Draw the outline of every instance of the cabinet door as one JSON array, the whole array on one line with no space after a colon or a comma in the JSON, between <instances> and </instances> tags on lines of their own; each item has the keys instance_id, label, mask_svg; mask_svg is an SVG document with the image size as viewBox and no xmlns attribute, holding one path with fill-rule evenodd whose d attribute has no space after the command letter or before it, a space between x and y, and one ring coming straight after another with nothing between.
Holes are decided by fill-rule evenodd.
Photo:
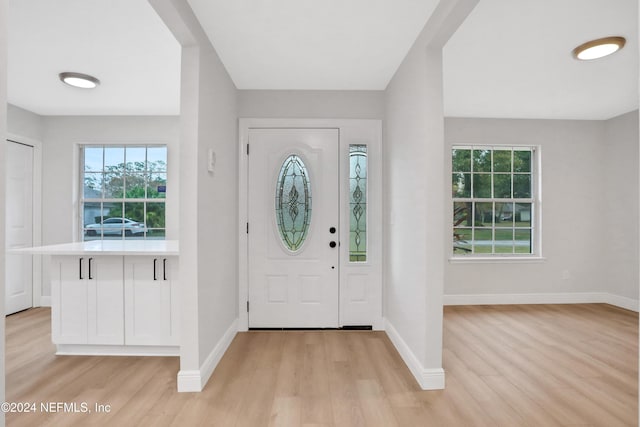
<instances>
[{"instance_id":1,"label":"cabinet door","mask_svg":"<svg viewBox=\"0 0 640 427\"><path fill-rule=\"evenodd\" d=\"M177 258L137 256L125 257L125 344L130 345L179 345L177 306L177 294L175 289L177 285Z\"/></svg>"},{"instance_id":2,"label":"cabinet door","mask_svg":"<svg viewBox=\"0 0 640 427\"><path fill-rule=\"evenodd\" d=\"M88 290L88 344L97 344L124 345L124 313L123 290L123 258L118 256L87 257L86 285Z\"/></svg>"},{"instance_id":3,"label":"cabinet door","mask_svg":"<svg viewBox=\"0 0 640 427\"><path fill-rule=\"evenodd\" d=\"M87 337L88 314L87 309L88 291L85 279L87 273L83 258L74 256L54 256L51 260L52 296L52 341L57 344L87 344L88 336Z\"/></svg>"}]
</instances>

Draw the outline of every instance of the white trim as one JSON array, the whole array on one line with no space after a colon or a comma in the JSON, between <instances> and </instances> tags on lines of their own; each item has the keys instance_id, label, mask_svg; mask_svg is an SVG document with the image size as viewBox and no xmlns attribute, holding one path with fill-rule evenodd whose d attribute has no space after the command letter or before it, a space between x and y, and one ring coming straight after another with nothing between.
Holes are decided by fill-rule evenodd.
<instances>
[{"instance_id":1,"label":"white trim","mask_svg":"<svg viewBox=\"0 0 640 427\"><path fill-rule=\"evenodd\" d=\"M640 305L639 301L630 298L612 294L610 293L604 293L605 299L605 303L621 308L629 310L636 312L640 312Z\"/></svg>"},{"instance_id":2,"label":"white trim","mask_svg":"<svg viewBox=\"0 0 640 427\"><path fill-rule=\"evenodd\" d=\"M603 292L577 292L575 293L532 293L510 294L466 294L444 295L443 302L444 305L492 305L515 304L573 304L596 303L603 303L638 312L639 302L636 300Z\"/></svg>"},{"instance_id":3,"label":"white trim","mask_svg":"<svg viewBox=\"0 0 640 427\"><path fill-rule=\"evenodd\" d=\"M51 300L51 296L41 296L40 299L40 307L51 307L52 303Z\"/></svg>"},{"instance_id":4,"label":"white trim","mask_svg":"<svg viewBox=\"0 0 640 427\"><path fill-rule=\"evenodd\" d=\"M534 249L534 253L519 255L503 255L499 254L481 255L453 255L453 243L450 243L449 256L449 262L453 264L458 263L495 263L508 262L513 263L544 262L543 252L542 229L543 220L542 169L542 145L537 145L498 143L485 144L475 143L454 143L448 144L448 152L457 147L468 149L474 149L483 148L492 150L503 148L530 148L532 153L532 198L528 199L470 198L456 198L452 196L449 200L451 208L455 201L463 199L472 202L478 201L497 202L504 200L514 200L516 204L520 201L527 203L529 199L533 205L531 226ZM452 161L448 161L448 174L452 174ZM451 226L453 230L453 216L451 216Z\"/></svg>"},{"instance_id":5,"label":"white trim","mask_svg":"<svg viewBox=\"0 0 640 427\"><path fill-rule=\"evenodd\" d=\"M167 141L161 142L159 140L154 142L136 141L104 142L94 141L74 143L73 162L76 166L73 173L73 179L75 183L73 195L73 202L75 213L72 226L73 234L72 242L83 242L85 237L84 228L84 211L83 206L87 203L122 203L126 202L143 203L146 216L146 204L151 203L164 204L165 208L165 224L164 228L152 228L152 230L164 230L166 240L167 236L166 207L168 202L168 198L152 198L148 197L130 198L125 199L125 195L120 198L110 198L104 197L84 198L84 149L87 147L100 147L104 150L107 148L125 148L124 156L126 162L126 148L131 147L138 148L145 147L145 168L148 155L148 148L166 148L166 159L165 170L157 172L166 174L166 180L168 183L169 171L169 155L171 142ZM103 161L101 172L105 172L105 165ZM126 241L126 235L121 239ZM100 236L103 238L96 240L104 240L104 236ZM144 236L145 242L148 238Z\"/></svg>"},{"instance_id":6,"label":"white trim","mask_svg":"<svg viewBox=\"0 0 640 427\"><path fill-rule=\"evenodd\" d=\"M460 256L450 257L448 260L450 264L491 264L514 263L521 263L525 264L530 263L544 263L547 259L543 257L527 255L523 256L504 256L496 255L491 257L481 256L466 256L462 255Z\"/></svg>"},{"instance_id":7,"label":"white trim","mask_svg":"<svg viewBox=\"0 0 640 427\"><path fill-rule=\"evenodd\" d=\"M239 306L238 331L248 331L248 278L249 274L248 267L248 234L246 229L248 222L248 167L247 144L250 122L243 119L239 119L239 130L238 135L239 139L238 150L239 167L238 178L238 254L238 304Z\"/></svg>"},{"instance_id":8,"label":"white trim","mask_svg":"<svg viewBox=\"0 0 640 427\"><path fill-rule=\"evenodd\" d=\"M391 323L385 317L385 331L398 352L418 383L422 390L436 390L445 388L445 371L441 368L424 368L421 363Z\"/></svg>"},{"instance_id":9,"label":"white trim","mask_svg":"<svg viewBox=\"0 0 640 427\"><path fill-rule=\"evenodd\" d=\"M236 335L238 331L238 319L236 318L208 356L203 363L200 369L202 380L202 389L209 379Z\"/></svg>"},{"instance_id":10,"label":"white trim","mask_svg":"<svg viewBox=\"0 0 640 427\"><path fill-rule=\"evenodd\" d=\"M201 379L200 370L180 370L177 375L177 388L178 392L201 392L203 387Z\"/></svg>"},{"instance_id":11,"label":"white trim","mask_svg":"<svg viewBox=\"0 0 640 427\"><path fill-rule=\"evenodd\" d=\"M445 372L443 368L437 368L435 369L423 369L422 373L421 386L422 390L439 390L445 388Z\"/></svg>"},{"instance_id":12,"label":"white trim","mask_svg":"<svg viewBox=\"0 0 640 427\"><path fill-rule=\"evenodd\" d=\"M102 356L160 356L164 357L169 356L179 356L180 352L179 346L139 346L117 345L92 345L70 344L57 344L57 348L56 355L79 355Z\"/></svg>"},{"instance_id":13,"label":"white trim","mask_svg":"<svg viewBox=\"0 0 640 427\"><path fill-rule=\"evenodd\" d=\"M235 319L222 337L202 364L199 370L180 370L177 375L177 386L178 392L201 392L236 335L238 331L238 319Z\"/></svg>"}]
</instances>

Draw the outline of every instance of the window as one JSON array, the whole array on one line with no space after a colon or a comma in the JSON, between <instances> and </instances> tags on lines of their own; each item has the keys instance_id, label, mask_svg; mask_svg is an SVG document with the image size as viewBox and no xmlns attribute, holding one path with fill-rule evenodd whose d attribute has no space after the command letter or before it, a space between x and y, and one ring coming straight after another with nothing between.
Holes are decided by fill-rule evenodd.
<instances>
[{"instance_id":1,"label":"window","mask_svg":"<svg viewBox=\"0 0 640 427\"><path fill-rule=\"evenodd\" d=\"M349 258L350 262L363 262L367 261L367 160L367 145L355 144L349 146L350 165L349 174L349 215L350 221Z\"/></svg>"},{"instance_id":2,"label":"window","mask_svg":"<svg viewBox=\"0 0 640 427\"><path fill-rule=\"evenodd\" d=\"M512 256L535 255L539 253L536 236L537 228L537 202L536 149L532 147L508 147L504 146L484 147L475 147L454 146L452 150L453 240L453 256Z\"/></svg>"},{"instance_id":3,"label":"window","mask_svg":"<svg viewBox=\"0 0 640 427\"><path fill-rule=\"evenodd\" d=\"M290 155L284 162L280 170L276 187L275 204L276 222L283 243L290 251L295 252L301 249L307 235L311 219L311 185L309 181L307 168L301 158L296 155Z\"/></svg>"},{"instance_id":4,"label":"window","mask_svg":"<svg viewBox=\"0 0 640 427\"><path fill-rule=\"evenodd\" d=\"M165 201L167 185L167 146L151 145L128 145L124 146L100 145L84 145L80 149L81 169L81 189L80 212L83 240L116 239L165 239Z\"/></svg>"}]
</instances>

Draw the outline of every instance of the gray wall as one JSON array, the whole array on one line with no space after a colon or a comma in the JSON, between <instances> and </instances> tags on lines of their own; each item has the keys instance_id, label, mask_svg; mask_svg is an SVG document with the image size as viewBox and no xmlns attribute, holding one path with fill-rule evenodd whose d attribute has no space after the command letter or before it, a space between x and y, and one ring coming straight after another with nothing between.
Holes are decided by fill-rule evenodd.
<instances>
[{"instance_id":1,"label":"gray wall","mask_svg":"<svg viewBox=\"0 0 640 427\"><path fill-rule=\"evenodd\" d=\"M180 272L182 309L181 326L181 372L178 376L178 390L196 390L207 379L216 358L212 353L233 325L238 316L238 224L237 91L231 79L186 0L150 0L152 5L182 46L180 141ZM207 172L207 153L213 149L217 157L215 174ZM194 383L194 375L201 384Z\"/></svg>"},{"instance_id":2,"label":"gray wall","mask_svg":"<svg viewBox=\"0 0 640 427\"><path fill-rule=\"evenodd\" d=\"M339 118L362 119L382 119L384 115L384 91L336 91L286 90L239 90L238 95L238 111L239 117L248 118Z\"/></svg>"},{"instance_id":3,"label":"gray wall","mask_svg":"<svg viewBox=\"0 0 640 427\"><path fill-rule=\"evenodd\" d=\"M7 125L10 136L16 136L25 137L37 141L42 142L43 136L43 117L36 114L13 105L9 104L7 114Z\"/></svg>"},{"instance_id":4,"label":"gray wall","mask_svg":"<svg viewBox=\"0 0 640 427\"><path fill-rule=\"evenodd\" d=\"M7 135L7 12L7 2L4 0L0 0L0 135ZM0 345L0 400L5 401L5 340L2 339ZM5 283L4 255L0 259L0 301L1 313L4 313L5 299ZM5 177L3 172L0 176L0 224L5 224ZM5 165L5 142L0 146L0 164ZM5 248L5 228L3 225L0 230L0 247ZM5 337L5 321L0 322L0 337ZM0 425L4 427L5 421L4 413L0 413Z\"/></svg>"},{"instance_id":5,"label":"gray wall","mask_svg":"<svg viewBox=\"0 0 640 427\"><path fill-rule=\"evenodd\" d=\"M238 316L238 184L238 149L236 89L214 49L210 46L200 48L200 97L198 155L196 166L198 175L198 193L182 193L182 197L192 197L198 200L198 215L196 231L198 235L198 260L200 363L204 362L225 332ZM215 175L208 172L206 160L209 148L216 153Z\"/></svg>"},{"instance_id":6,"label":"gray wall","mask_svg":"<svg viewBox=\"0 0 640 427\"><path fill-rule=\"evenodd\" d=\"M638 187L639 177L639 134L638 111L634 111L605 122L605 131L603 163L604 169L604 179L603 202L605 211L599 225L604 231L603 253L604 275L603 283L609 292L623 297L637 300L639 296L638 278L639 242L639 191Z\"/></svg>"},{"instance_id":7,"label":"gray wall","mask_svg":"<svg viewBox=\"0 0 640 427\"><path fill-rule=\"evenodd\" d=\"M385 205L386 228L385 239L385 318L401 337L424 369L441 369L442 333L442 300L443 288L442 267L444 260L444 228L431 225L444 223L443 208L443 157L441 78L441 51L420 46L410 52L387 88L386 107L386 123L384 137Z\"/></svg>"},{"instance_id":8,"label":"gray wall","mask_svg":"<svg viewBox=\"0 0 640 427\"><path fill-rule=\"evenodd\" d=\"M523 263L515 262L446 264L445 295L514 294L595 292L608 292L636 299L638 282L637 268L638 250L638 130L636 113L606 121L531 120L447 118L445 122L446 149L449 153L452 144L513 144L541 146L542 189L542 254L545 260L535 263ZM446 201L450 207L450 195Z\"/></svg>"},{"instance_id":9,"label":"gray wall","mask_svg":"<svg viewBox=\"0 0 640 427\"><path fill-rule=\"evenodd\" d=\"M385 91L384 157L385 193L385 291L384 315L389 327L393 329L391 338L423 388L444 388L444 375L442 368L442 314L445 253L445 190L449 180L445 180L444 168L446 163L444 137L442 69L442 48L475 6L478 0L456 0L448 2L440 2L396 72Z\"/></svg>"}]
</instances>

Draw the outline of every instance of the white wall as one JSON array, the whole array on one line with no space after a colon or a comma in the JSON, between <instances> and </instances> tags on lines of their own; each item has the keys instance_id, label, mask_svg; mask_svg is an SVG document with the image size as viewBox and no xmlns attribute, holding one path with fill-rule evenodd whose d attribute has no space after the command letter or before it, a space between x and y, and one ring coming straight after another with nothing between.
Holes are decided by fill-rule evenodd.
<instances>
[{"instance_id":1,"label":"white wall","mask_svg":"<svg viewBox=\"0 0 640 427\"><path fill-rule=\"evenodd\" d=\"M200 362L204 362L228 328L238 316L237 309L238 277L238 184L238 129L235 87L213 48L209 45L200 49L200 98L198 150L198 183L198 254L199 316ZM215 174L208 173L206 166L207 152L212 148L216 155Z\"/></svg>"},{"instance_id":2,"label":"white wall","mask_svg":"<svg viewBox=\"0 0 640 427\"><path fill-rule=\"evenodd\" d=\"M150 0L152 5L182 45L181 88L180 146L181 183L180 188L180 271L182 307L181 330L181 364L178 376L178 391L200 391L205 384L237 330L238 299L237 219L238 215L237 90L197 20L186 0ZM215 174L207 172L207 155L209 148L215 152L217 158Z\"/></svg>"},{"instance_id":3,"label":"white wall","mask_svg":"<svg viewBox=\"0 0 640 427\"><path fill-rule=\"evenodd\" d=\"M42 142L43 134L43 117L36 114L13 105L9 104L7 114L7 124L9 134L23 137Z\"/></svg>"},{"instance_id":4,"label":"white wall","mask_svg":"<svg viewBox=\"0 0 640 427\"><path fill-rule=\"evenodd\" d=\"M542 253L544 260L537 263L520 263L516 262L446 264L445 295L541 294L623 292L611 280L624 282L625 296L637 299L637 273L633 264L638 260L638 183L637 113L634 122L633 115L606 121L527 120L447 118L445 124L446 150L449 154L452 144L520 144L541 146L542 188ZM451 211L451 197L447 195L448 216ZM630 262L617 271L616 264ZM627 231L627 240L618 240ZM582 300L576 295L575 302ZM450 172L450 161L446 175ZM448 242L448 253L452 245ZM624 164L625 169L617 169ZM630 291L635 285L635 293Z\"/></svg>"},{"instance_id":5,"label":"white wall","mask_svg":"<svg viewBox=\"0 0 640 427\"><path fill-rule=\"evenodd\" d=\"M7 12L7 2L4 0L0 0L0 135L3 141L6 137L7 131ZM3 256L0 257L0 313L4 319L5 295L5 271L4 267L5 263L4 251L5 245L5 231L4 226L0 228L0 246ZM0 343L0 401L5 401L5 341L3 338ZM0 176L0 224L5 224L5 177L3 172ZM5 164L5 144L3 143L0 148L0 166ZM5 323L3 320L0 324L0 337L5 337ZM5 426L5 421L4 413L0 413L0 426Z\"/></svg>"},{"instance_id":6,"label":"white wall","mask_svg":"<svg viewBox=\"0 0 640 427\"><path fill-rule=\"evenodd\" d=\"M385 307L384 315L388 323L398 334L422 367L441 369L442 295L442 281L440 277L444 260L442 231L427 224L442 224L442 197L443 173L437 174L442 170L443 148L442 130L438 120L442 121L441 103L438 96L441 64L438 52L427 52L424 46L420 51L411 52L402 65L387 88L387 107L384 140L386 207L387 228L385 237L386 247ZM429 232L442 233L433 240L427 238ZM432 310L428 312L427 301L434 303ZM430 259L427 252L434 252ZM429 200L438 201L430 205Z\"/></svg>"},{"instance_id":7,"label":"white wall","mask_svg":"<svg viewBox=\"0 0 640 427\"><path fill-rule=\"evenodd\" d=\"M639 296L638 268L640 235L639 226L639 162L638 131L639 125L638 110L605 121L604 157L604 202L605 208L604 219L601 224L605 228L603 248L606 269L603 284L608 292L621 297L638 300Z\"/></svg>"},{"instance_id":8,"label":"white wall","mask_svg":"<svg viewBox=\"0 0 640 427\"><path fill-rule=\"evenodd\" d=\"M238 111L239 117L250 118L334 118L357 119L383 119L385 114L384 91L324 91L302 90L239 90L238 95Z\"/></svg>"},{"instance_id":9,"label":"white wall","mask_svg":"<svg viewBox=\"0 0 640 427\"><path fill-rule=\"evenodd\" d=\"M442 368L442 311L445 253L445 195L446 184L444 171L445 155L442 89L442 47L474 7L477 2L460 0L440 3L386 89L386 122L384 139L386 210L385 316L390 337L421 386L426 389L444 387L444 372Z\"/></svg>"}]
</instances>

